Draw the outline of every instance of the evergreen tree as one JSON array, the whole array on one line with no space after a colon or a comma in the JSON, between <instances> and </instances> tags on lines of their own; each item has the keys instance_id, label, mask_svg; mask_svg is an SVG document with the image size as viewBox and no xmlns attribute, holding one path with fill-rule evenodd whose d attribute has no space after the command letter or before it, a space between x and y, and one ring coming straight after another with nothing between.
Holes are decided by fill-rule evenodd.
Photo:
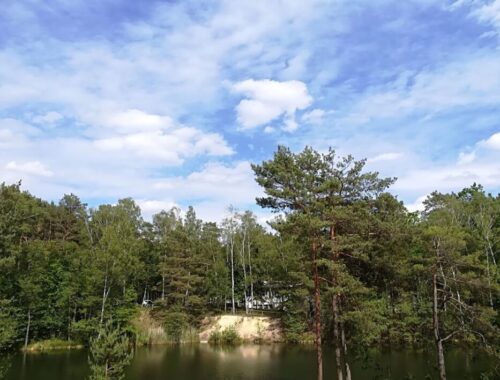
<instances>
[{"instance_id":1,"label":"evergreen tree","mask_svg":"<svg viewBox=\"0 0 500 380\"><path fill-rule=\"evenodd\" d=\"M125 369L129 364L132 358L132 354L130 350L130 343L128 339L120 328L113 326L112 322L108 322L99 328L99 335L95 338L91 339L90 346L90 351L89 362L91 370L91 374L88 380L120 380L124 378Z\"/></svg>"}]
</instances>

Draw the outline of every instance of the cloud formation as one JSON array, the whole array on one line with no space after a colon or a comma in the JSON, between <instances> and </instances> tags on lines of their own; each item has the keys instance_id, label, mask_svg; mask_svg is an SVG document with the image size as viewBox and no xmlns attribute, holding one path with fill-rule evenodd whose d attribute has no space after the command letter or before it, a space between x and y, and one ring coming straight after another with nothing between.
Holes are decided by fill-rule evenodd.
<instances>
[{"instance_id":1,"label":"cloud formation","mask_svg":"<svg viewBox=\"0 0 500 380\"><path fill-rule=\"evenodd\" d=\"M481 3L481 5L477 8L472 11L471 14L474 17L479 21L490 25L496 29L496 33L500 38L500 0L495 0L485 3Z\"/></svg>"},{"instance_id":2,"label":"cloud formation","mask_svg":"<svg viewBox=\"0 0 500 380\"><path fill-rule=\"evenodd\" d=\"M500 132L497 132L485 140L479 142L479 144L488 148L496 150L500 150Z\"/></svg>"},{"instance_id":3,"label":"cloud formation","mask_svg":"<svg viewBox=\"0 0 500 380\"><path fill-rule=\"evenodd\" d=\"M284 117L282 129L291 132L298 128L295 119L295 114L297 110L301 110L310 106L313 100L309 94L305 83L298 81L286 81L282 82L271 80L256 80L250 79L236 83L232 86L232 90L236 93L244 95L246 98L240 101L236 108L238 121L244 129L249 129L264 125L280 117Z\"/></svg>"},{"instance_id":4,"label":"cloud formation","mask_svg":"<svg viewBox=\"0 0 500 380\"><path fill-rule=\"evenodd\" d=\"M260 189L256 186L248 163L269 159L278 144L288 145L295 151L309 145L321 150L333 145L341 155L351 153L357 158L369 158L367 166L385 176L399 176L393 191L409 204L433 190L449 191L479 180L492 192L500 190L499 164L500 94L498 1L459 1L448 7L439 2L417 0L376 2L329 1L325 0L273 2L261 0L246 2L219 0L202 7L199 1L168 2L163 0L138 4L128 1L55 1L47 13L45 4L38 0L28 2L7 2L0 13L3 34L0 38L0 181L14 182L22 179L25 188L46 199L57 200L67 191L81 195L91 206L126 196L134 196L149 213L161 207L194 205L203 214L217 221L228 204L257 211L254 200Z\"/></svg>"},{"instance_id":5,"label":"cloud formation","mask_svg":"<svg viewBox=\"0 0 500 380\"><path fill-rule=\"evenodd\" d=\"M30 161L22 163L18 163L15 161L10 161L5 165L5 169L21 174L29 174L37 176L51 177L54 173L48 169L43 164L38 161Z\"/></svg>"}]
</instances>

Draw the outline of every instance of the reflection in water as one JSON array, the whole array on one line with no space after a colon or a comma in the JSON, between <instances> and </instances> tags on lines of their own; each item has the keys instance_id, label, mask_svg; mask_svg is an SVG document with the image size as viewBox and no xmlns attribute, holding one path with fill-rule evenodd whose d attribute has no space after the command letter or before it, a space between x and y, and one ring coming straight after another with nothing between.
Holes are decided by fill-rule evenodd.
<instances>
[{"instance_id":1,"label":"reflection in water","mask_svg":"<svg viewBox=\"0 0 500 380\"><path fill-rule=\"evenodd\" d=\"M208 354L208 355L212 355L216 354L219 360L229 359L229 360L237 358L238 360L243 359L253 360L258 359L261 363L271 359L273 354L275 354L280 351L282 347L278 345L253 345L231 346L211 346L207 344L200 344L199 350Z\"/></svg>"},{"instance_id":2,"label":"reflection in water","mask_svg":"<svg viewBox=\"0 0 500 380\"><path fill-rule=\"evenodd\" d=\"M138 349L127 373L126 380L289 380L315 379L316 374L315 350L311 347L278 345L245 345L234 347L213 347L207 344L200 345L160 346ZM10 360L11 367L7 375L7 380L84 380L88 375L87 353L83 351L67 351L56 353L17 355ZM433 352L403 351L401 352L374 352L366 359L356 361L352 359L353 379L397 379L412 378L416 379L435 378ZM466 354L461 351L453 351L447 354L447 365L450 379L479 379L481 374L488 366L488 360L484 357ZM324 378L329 379L335 376L333 351L325 347L324 356Z\"/></svg>"},{"instance_id":3,"label":"reflection in water","mask_svg":"<svg viewBox=\"0 0 500 380\"><path fill-rule=\"evenodd\" d=\"M0 353L0 379L3 379L8 371L11 365L11 359L10 355Z\"/></svg>"}]
</instances>

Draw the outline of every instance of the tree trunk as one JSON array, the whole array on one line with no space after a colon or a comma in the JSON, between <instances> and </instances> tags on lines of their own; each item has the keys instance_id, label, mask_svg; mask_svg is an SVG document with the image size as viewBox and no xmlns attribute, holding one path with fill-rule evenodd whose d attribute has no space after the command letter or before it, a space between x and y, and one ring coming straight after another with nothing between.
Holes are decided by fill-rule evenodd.
<instances>
[{"instance_id":1,"label":"tree trunk","mask_svg":"<svg viewBox=\"0 0 500 380\"><path fill-rule=\"evenodd\" d=\"M71 325L72 321L71 314L71 303L69 298L68 301L68 315L67 332L67 341L69 342L71 339Z\"/></svg>"},{"instance_id":2,"label":"tree trunk","mask_svg":"<svg viewBox=\"0 0 500 380\"><path fill-rule=\"evenodd\" d=\"M230 249L231 259L231 276L232 296L232 314L235 314L235 288L234 269L234 247L233 238L231 237Z\"/></svg>"},{"instance_id":3,"label":"tree trunk","mask_svg":"<svg viewBox=\"0 0 500 380\"><path fill-rule=\"evenodd\" d=\"M28 345L29 339L30 328L31 322L31 310L29 307L28 312L28 319L27 324L25 337L24 348L26 350Z\"/></svg>"},{"instance_id":4,"label":"tree trunk","mask_svg":"<svg viewBox=\"0 0 500 380\"><path fill-rule=\"evenodd\" d=\"M343 380L343 375L342 366L340 341L339 328L339 323L338 300L338 295L333 295L332 298L333 327L334 339L335 353L337 380Z\"/></svg>"},{"instance_id":5,"label":"tree trunk","mask_svg":"<svg viewBox=\"0 0 500 380\"><path fill-rule=\"evenodd\" d=\"M102 305L101 310L100 321L100 325L102 325L104 318L105 304L107 297L109 293L108 280L108 276L106 273L105 280L103 290Z\"/></svg>"},{"instance_id":6,"label":"tree trunk","mask_svg":"<svg viewBox=\"0 0 500 380\"><path fill-rule=\"evenodd\" d=\"M436 345L437 353L437 360L439 375L439 380L446 380L445 361L444 357L443 342L440 336L439 325L438 297L437 280L437 273L434 273L433 278L433 322L434 336Z\"/></svg>"},{"instance_id":7,"label":"tree trunk","mask_svg":"<svg viewBox=\"0 0 500 380\"><path fill-rule=\"evenodd\" d=\"M246 233L246 229L243 234L242 244L241 251L242 266L244 277L244 284L243 288L245 307L245 313L248 314L247 293L247 278L245 260L245 247Z\"/></svg>"},{"instance_id":8,"label":"tree trunk","mask_svg":"<svg viewBox=\"0 0 500 380\"><path fill-rule=\"evenodd\" d=\"M351 380L351 373L347 358L347 345L345 335L344 327L344 323L340 321L341 335L341 339L343 348L344 362L345 369L346 373L346 380Z\"/></svg>"},{"instance_id":9,"label":"tree trunk","mask_svg":"<svg viewBox=\"0 0 500 380\"><path fill-rule=\"evenodd\" d=\"M162 293L161 298L163 302L165 298L165 277L163 273L162 275Z\"/></svg>"},{"instance_id":10,"label":"tree trunk","mask_svg":"<svg viewBox=\"0 0 500 380\"><path fill-rule=\"evenodd\" d=\"M252 303L252 307L253 309L254 291L253 278L252 273L251 254L250 248L251 248L250 240L248 237L247 241L248 261L249 266L250 284L250 298Z\"/></svg>"},{"instance_id":11,"label":"tree trunk","mask_svg":"<svg viewBox=\"0 0 500 380\"><path fill-rule=\"evenodd\" d=\"M489 256L488 252L486 252L487 266L486 265L487 273L488 289L489 297L489 301L490 307L494 308L492 307L494 306L492 293L491 288L491 282L490 267L490 263Z\"/></svg>"},{"instance_id":12,"label":"tree trunk","mask_svg":"<svg viewBox=\"0 0 500 380\"><path fill-rule=\"evenodd\" d=\"M185 293L184 304L185 308L188 304L189 290L189 288L190 284L188 280L186 291ZM188 277L190 277L190 270L188 273Z\"/></svg>"},{"instance_id":13,"label":"tree trunk","mask_svg":"<svg viewBox=\"0 0 500 380\"><path fill-rule=\"evenodd\" d=\"M497 264L496 261L495 256L492 245L490 241L489 237L487 237L487 241L488 249L492 259L493 264L496 268Z\"/></svg>"},{"instance_id":14,"label":"tree trunk","mask_svg":"<svg viewBox=\"0 0 500 380\"><path fill-rule=\"evenodd\" d=\"M166 264L166 254L164 254L163 257L161 270L162 282L162 291L161 298L163 302L165 299L165 282L166 278L165 274Z\"/></svg>"},{"instance_id":15,"label":"tree trunk","mask_svg":"<svg viewBox=\"0 0 500 380\"><path fill-rule=\"evenodd\" d=\"M322 346L321 331L321 307L319 275L318 271L317 260L317 246L315 241L313 241L312 246L312 266L314 281L314 292L315 314L315 333L316 337L317 361L317 380L323 380Z\"/></svg>"},{"instance_id":16,"label":"tree trunk","mask_svg":"<svg viewBox=\"0 0 500 380\"><path fill-rule=\"evenodd\" d=\"M339 331L340 323L339 300L339 295L335 293L332 297L333 328L334 340L335 354L337 377L338 380L343 380L342 350L342 346L341 339ZM329 231L330 235L331 247L332 261L335 263L338 259L338 255L335 249L335 232L334 225L332 224ZM335 274L332 271L332 285L335 286L336 282ZM347 358L345 356L344 361L346 364L346 372L349 368L347 362Z\"/></svg>"}]
</instances>

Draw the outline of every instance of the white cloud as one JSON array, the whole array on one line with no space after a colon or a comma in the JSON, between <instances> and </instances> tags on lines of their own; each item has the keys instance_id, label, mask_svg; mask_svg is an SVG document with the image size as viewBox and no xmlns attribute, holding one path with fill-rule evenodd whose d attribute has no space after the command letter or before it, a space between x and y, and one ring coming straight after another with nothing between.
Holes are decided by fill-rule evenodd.
<instances>
[{"instance_id":1,"label":"white cloud","mask_svg":"<svg viewBox=\"0 0 500 380\"><path fill-rule=\"evenodd\" d=\"M275 78L276 89L289 82L300 84L296 89L268 93L268 85L244 92L239 106L247 124L241 123L242 128L262 127L265 133L297 128L297 114L303 114L300 123L321 124L325 111L311 107L311 92L327 108L333 91L341 102L336 110L339 116L332 127L313 137L320 143L330 143L375 158L376 166L393 170L395 175L400 175L409 200L435 187L439 189L477 177L495 180L495 160L490 160L488 171L479 148L475 160L447 165L436 165L430 154L411 155L412 148L420 149L413 140L400 147L397 135L407 127L402 125L389 136L378 135L376 123L370 124L371 134L350 127L385 117L400 117L416 112L435 113L455 107L497 106L500 102L499 52L492 52L482 43L482 48L444 64L457 51L452 49L425 62L427 69L406 74L393 83L377 85L378 80L366 80L363 85L375 84L364 93L355 85L344 93L362 99L345 115L352 104L350 99L344 99L342 89L330 89L334 78L341 82L349 61L341 57L350 52L339 51L335 31L349 32L350 15L348 9L360 10L358 5L342 1L265 1L237 2L224 0L216 6L192 8L193 2L166 3L157 7L150 17L125 25L117 45L115 39L55 39L43 34L45 26L39 25L41 34L33 44L24 38L24 45L8 44L0 52L0 109L9 115L24 107L50 107L68 119L60 138L28 126L0 120L0 163L48 161L54 174L50 182L44 177L34 176L24 183L37 195L53 200L69 190L84 197L113 198L129 195L147 202L145 208L192 200L215 219L228 203L253 205L255 186L250 170L241 180L229 181L243 175L238 165L211 164L196 170L198 161L188 162L184 168L176 168L177 177L165 178L166 166L180 164L195 156L223 156L233 152L221 135L212 133L204 125L215 114L225 110L226 92L220 84L227 80L233 83L245 78ZM323 48L326 41L332 53L326 64L319 64L318 47ZM33 8L20 5L33 15L19 24L29 26L39 18ZM404 160L388 160L400 149L405 151ZM386 78L395 67L384 67L381 78ZM364 46L353 46L353 52L378 41L369 39ZM438 172L433 181L427 179L435 167ZM0 180L15 178L5 171ZM256 144L256 158L264 150ZM218 178L219 183L208 181L209 175ZM348 80L347 88L357 80L356 76ZM407 66L419 67L418 60ZM254 81L253 86L262 85L262 81ZM445 180L448 173L455 181ZM334 33L325 34L325 26ZM362 71L372 65L358 67ZM404 31L411 34L411 25ZM194 178L188 175L196 169ZM189 126L180 125L180 119Z\"/></svg>"},{"instance_id":2,"label":"white cloud","mask_svg":"<svg viewBox=\"0 0 500 380\"><path fill-rule=\"evenodd\" d=\"M286 131L287 132L291 132L295 131L298 127L298 123L296 122L295 118L291 116L287 116L286 118L285 116L283 127L282 125L282 130Z\"/></svg>"},{"instance_id":3,"label":"white cloud","mask_svg":"<svg viewBox=\"0 0 500 380\"><path fill-rule=\"evenodd\" d=\"M228 93L220 84L225 80L237 81L241 78L272 78L288 79L300 74L302 62L307 62L307 56L297 57L302 50L299 46L290 51L288 41L300 39L301 33L325 8L317 1L292 0L274 4L272 13L267 1L237 2L223 1L215 7L197 8L194 13L191 3L162 4L136 22L117 26L117 33L122 33L119 44L105 35L96 39L58 39L52 37L46 25L37 25L36 44L29 38L23 39L22 45L10 44L0 50L0 110L10 114L23 107L53 110L68 119L65 124L55 114L35 115L32 123L59 122L60 129L48 131L0 120L0 163L48 161L54 174L49 182L45 177L33 176L22 183L32 192L48 199L58 199L64 192L74 192L88 199L112 199L128 196L148 201L174 202L187 200L184 194L192 194L198 183L188 176L189 172L203 173L205 169L197 170L198 161L186 163L190 158L202 156L205 160L234 153L223 135L206 128L204 116L220 111ZM206 209L217 209L239 199L253 205L253 196L241 189L254 189L252 173L234 185L223 180L218 183L201 182L212 192L205 204ZM185 163L185 168L176 168L179 178L166 180L173 188L155 189L153 185L165 175L165 165L175 165ZM21 6L31 15L28 22L23 18L22 24L31 27L40 19L34 7ZM280 61L294 58L287 78L278 75L282 68ZM6 172L3 165L0 169L0 180L17 180L13 171ZM204 197L203 192L196 192L198 198ZM224 172L232 178L234 171Z\"/></svg>"},{"instance_id":4,"label":"white cloud","mask_svg":"<svg viewBox=\"0 0 500 380\"><path fill-rule=\"evenodd\" d=\"M448 10L453 11L467 5L470 5L473 0L454 0L447 8Z\"/></svg>"},{"instance_id":5,"label":"white cloud","mask_svg":"<svg viewBox=\"0 0 500 380\"><path fill-rule=\"evenodd\" d=\"M168 132L157 131L136 133L120 136L98 139L94 141L95 147L106 152L114 152L130 154L134 156L150 159L155 159L164 164L176 165L182 163L184 158L204 154L212 156L224 156L233 154L233 150L228 145L221 135L214 133L204 133L198 129L187 127L181 127Z\"/></svg>"},{"instance_id":6,"label":"white cloud","mask_svg":"<svg viewBox=\"0 0 500 380\"><path fill-rule=\"evenodd\" d=\"M489 148L489 149L500 150L500 132L497 132L489 137L489 138L478 143L480 145Z\"/></svg>"},{"instance_id":7,"label":"white cloud","mask_svg":"<svg viewBox=\"0 0 500 380\"><path fill-rule=\"evenodd\" d=\"M0 143L8 141L12 139L13 139L14 135L11 130L5 129L0 129Z\"/></svg>"},{"instance_id":8,"label":"white cloud","mask_svg":"<svg viewBox=\"0 0 500 380\"><path fill-rule=\"evenodd\" d=\"M500 151L500 132L495 133L488 138L480 141L475 144L473 148L466 151L460 152L457 161L457 165L465 165L469 164L473 162L477 159L478 155L483 156L488 153L488 150L496 151Z\"/></svg>"},{"instance_id":9,"label":"white cloud","mask_svg":"<svg viewBox=\"0 0 500 380\"><path fill-rule=\"evenodd\" d=\"M307 112L303 114L301 119L303 123L310 124L320 124L323 120L323 119L326 115L328 113L321 109L314 109L313 111Z\"/></svg>"},{"instance_id":10,"label":"white cloud","mask_svg":"<svg viewBox=\"0 0 500 380\"><path fill-rule=\"evenodd\" d=\"M275 132L275 129L274 128L270 126L266 126L264 129L264 133L269 134L270 134Z\"/></svg>"},{"instance_id":11,"label":"white cloud","mask_svg":"<svg viewBox=\"0 0 500 380\"><path fill-rule=\"evenodd\" d=\"M472 152L460 152L457 160L457 164L459 165L463 165L468 164L472 162L476 159L476 152L474 151L470 151Z\"/></svg>"},{"instance_id":12,"label":"white cloud","mask_svg":"<svg viewBox=\"0 0 500 380\"><path fill-rule=\"evenodd\" d=\"M172 127L174 123L172 119L166 116L162 116L154 114L147 113L137 109L131 109L121 112L111 113L107 113L102 116L100 120L101 124L107 127L116 129L118 132L129 133L127 132L155 131L165 129Z\"/></svg>"},{"instance_id":13,"label":"white cloud","mask_svg":"<svg viewBox=\"0 0 500 380\"><path fill-rule=\"evenodd\" d=\"M170 117L149 113L136 109L132 109L121 112L116 112L102 115L96 119L97 123L110 128L111 136L97 138L94 142L94 146L101 151L106 152L131 155L145 159L158 160L158 164L178 165L182 163L185 158L192 157L197 155L224 156L233 154L234 152L221 135L216 133L207 133L195 128L176 124Z\"/></svg>"},{"instance_id":14,"label":"white cloud","mask_svg":"<svg viewBox=\"0 0 500 380\"><path fill-rule=\"evenodd\" d=\"M169 3L148 6L150 11L145 17L119 25L120 43L107 38L58 40L48 36L47 25L36 25L41 18L34 7L19 6L31 15L29 22L23 18L21 24L29 26L23 32L29 32L38 27L36 43L30 44L30 39L22 40L25 45L17 49L14 43L0 52L0 103L2 108L30 102L42 101L67 107L65 115L78 116L95 114L102 105L116 110L139 109L153 113L166 113L176 120L181 116L189 115L191 107L210 111L219 106L223 94L220 83L237 72L244 72L263 77L279 66L279 60L293 60L304 50L298 46L289 52L287 41L299 40L304 30L325 11L332 11L335 7L322 0L277 2L271 6L267 1L235 2L223 0L213 7L193 7L192 2Z\"/></svg>"},{"instance_id":15,"label":"white cloud","mask_svg":"<svg viewBox=\"0 0 500 380\"><path fill-rule=\"evenodd\" d=\"M31 137L35 137L40 135L40 130L18 120L10 118L0 119L0 132L5 138L0 139L0 143L4 143L18 141L26 139Z\"/></svg>"},{"instance_id":16,"label":"white cloud","mask_svg":"<svg viewBox=\"0 0 500 380\"><path fill-rule=\"evenodd\" d=\"M430 193L434 190L445 191L454 191L470 185L474 182L487 186L496 187L500 186L500 166L495 162L482 162L471 162L473 163L459 165L453 164L430 167L426 169L421 168L410 171L399 178L393 187L394 190L408 192L408 191L421 193L424 192Z\"/></svg>"},{"instance_id":17,"label":"white cloud","mask_svg":"<svg viewBox=\"0 0 500 380\"><path fill-rule=\"evenodd\" d=\"M147 220L151 220L152 216L157 213L163 210L167 211L174 207L180 208L179 205L172 201L164 200L154 200L140 199L135 201L140 208L142 216Z\"/></svg>"},{"instance_id":18,"label":"white cloud","mask_svg":"<svg viewBox=\"0 0 500 380\"><path fill-rule=\"evenodd\" d=\"M261 193L260 189L254 180L252 171L250 167L250 163L246 161L242 161L231 165L225 165L221 163L214 162L206 164L203 169L194 172L186 176L182 177L165 178L154 183L153 188L160 191L164 191L175 196L172 198L177 199L180 195L183 199L212 198L223 200L226 205L231 203L235 204L241 202L245 203L249 202L254 203L254 197Z\"/></svg>"},{"instance_id":19,"label":"white cloud","mask_svg":"<svg viewBox=\"0 0 500 380\"><path fill-rule=\"evenodd\" d=\"M165 178L152 183L151 190L155 193L162 196L163 201L168 203L173 199L185 206L192 204L199 215L206 220L219 221L224 217L227 206L232 204L242 208L255 208L255 197L260 196L262 191L255 181L249 162L241 161L230 165L214 162L208 163L200 170L184 176Z\"/></svg>"},{"instance_id":20,"label":"white cloud","mask_svg":"<svg viewBox=\"0 0 500 380\"><path fill-rule=\"evenodd\" d=\"M406 204L405 205L407 209L411 212L419 211L423 211L425 207L424 206L423 202L426 200L427 196L425 195L417 198L414 202Z\"/></svg>"},{"instance_id":21,"label":"white cloud","mask_svg":"<svg viewBox=\"0 0 500 380\"><path fill-rule=\"evenodd\" d=\"M416 153L411 146L411 142L404 142L409 145L404 150L404 158L393 161L380 161L374 163L370 169L379 171L382 176L394 176L398 178L394 185L389 189L400 198L409 202L408 208L412 210L420 210L424 194L428 194L436 190L442 192L459 191L475 182L481 184L490 191L500 189L500 149L491 149L486 143L491 144L492 137L480 141L468 147L464 147L462 151L458 152L455 160L451 158L443 158L440 163L431 157ZM369 162L371 167L373 162L370 158ZM351 143L359 145L359 141ZM361 147L368 143L362 142ZM388 157L384 154L378 156Z\"/></svg>"},{"instance_id":22,"label":"white cloud","mask_svg":"<svg viewBox=\"0 0 500 380\"><path fill-rule=\"evenodd\" d=\"M495 106L500 103L500 52L453 61L431 70L423 70L408 77L408 73L402 74L403 80L401 77L390 83L379 86L368 88L357 104L352 108L351 113L344 117L345 122L352 124L357 119L361 123L366 123L375 119L386 118L401 118L413 113L425 113L429 114L449 111L454 108L463 107Z\"/></svg>"},{"instance_id":23,"label":"white cloud","mask_svg":"<svg viewBox=\"0 0 500 380\"><path fill-rule=\"evenodd\" d=\"M296 80L282 82L271 80L256 80L250 79L234 84L232 88L234 92L245 95L247 98L240 101L236 108L238 120L244 129L254 128L270 122L284 115L285 119L284 129L288 131L292 131L296 129L295 114L297 110L305 109L311 105L313 98L309 95L306 84Z\"/></svg>"},{"instance_id":24,"label":"white cloud","mask_svg":"<svg viewBox=\"0 0 500 380\"><path fill-rule=\"evenodd\" d=\"M403 157L403 153L395 152L386 152L388 153L383 153L369 159L368 160L369 163L373 163L383 161L391 161L399 159Z\"/></svg>"},{"instance_id":25,"label":"white cloud","mask_svg":"<svg viewBox=\"0 0 500 380\"><path fill-rule=\"evenodd\" d=\"M47 168L41 163L38 161L30 161L22 163L17 163L16 161L12 161L5 164L5 169L19 173L24 174L29 174L38 176L49 177L53 176L54 173Z\"/></svg>"},{"instance_id":26,"label":"white cloud","mask_svg":"<svg viewBox=\"0 0 500 380\"><path fill-rule=\"evenodd\" d=\"M472 11L471 14L474 17L479 21L487 24L493 26L496 30L496 34L500 33L500 0L494 0L487 3L482 4L482 5Z\"/></svg>"},{"instance_id":27,"label":"white cloud","mask_svg":"<svg viewBox=\"0 0 500 380\"><path fill-rule=\"evenodd\" d=\"M137 202L143 212L158 212L162 210L168 210L172 208L173 207L178 207L178 206L175 202L169 201L148 200L142 199L138 199Z\"/></svg>"},{"instance_id":28,"label":"white cloud","mask_svg":"<svg viewBox=\"0 0 500 380\"><path fill-rule=\"evenodd\" d=\"M57 112L53 111L52 111L47 112L47 113L33 117L32 121L36 124L53 124L63 119L64 117L63 115Z\"/></svg>"}]
</instances>

